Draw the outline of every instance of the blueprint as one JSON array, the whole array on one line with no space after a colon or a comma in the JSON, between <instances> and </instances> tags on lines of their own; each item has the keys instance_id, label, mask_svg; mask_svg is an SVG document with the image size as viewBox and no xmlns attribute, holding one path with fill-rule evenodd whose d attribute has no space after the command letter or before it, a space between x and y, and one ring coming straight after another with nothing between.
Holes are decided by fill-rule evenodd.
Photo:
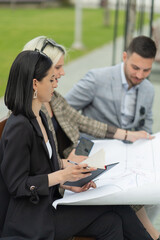
<instances>
[{"instance_id":1,"label":"blueprint","mask_svg":"<svg viewBox=\"0 0 160 240\"><path fill-rule=\"evenodd\" d=\"M125 204L160 204L160 133L156 133L154 139L150 140L144 139L139 140L131 144L126 144L119 140L95 140L90 156L96 153L102 149L105 151L105 160L106 164L111 164L116 162L120 162L113 168L107 172L107 171L96 179L93 179L98 187L95 189L89 189L88 191L79 193L74 193L70 191L66 191L63 198L54 202L53 205L56 209L57 204L74 205L84 205ZM97 156L97 162L99 157Z\"/></svg>"}]
</instances>

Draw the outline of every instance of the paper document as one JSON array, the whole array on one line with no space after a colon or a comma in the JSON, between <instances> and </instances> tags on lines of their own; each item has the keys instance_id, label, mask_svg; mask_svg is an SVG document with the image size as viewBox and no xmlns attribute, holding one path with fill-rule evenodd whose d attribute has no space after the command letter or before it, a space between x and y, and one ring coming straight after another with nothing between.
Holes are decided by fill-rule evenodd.
<instances>
[{"instance_id":1,"label":"paper document","mask_svg":"<svg viewBox=\"0 0 160 240\"><path fill-rule=\"evenodd\" d=\"M89 189L88 191L80 193L74 193L66 190L63 198L55 201L52 205L56 208L57 204L73 205L85 205L124 204L160 204L160 133L156 133L154 139L152 140L141 139L132 144L126 144L121 141L117 140L95 140L94 145L90 153L90 155L97 153L100 149L104 149L105 153L105 164L111 164L116 162L120 163L109 171L105 172L100 176L96 180L97 189Z\"/></svg>"},{"instance_id":2,"label":"paper document","mask_svg":"<svg viewBox=\"0 0 160 240\"><path fill-rule=\"evenodd\" d=\"M87 159L82 162L83 163L87 163L88 165L89 166L97 168L105 169L106 162L105 161L105 153L104 149L101 149L95 153L94 154L90 153L90 155Z\"/></svg>"}]
</instances>

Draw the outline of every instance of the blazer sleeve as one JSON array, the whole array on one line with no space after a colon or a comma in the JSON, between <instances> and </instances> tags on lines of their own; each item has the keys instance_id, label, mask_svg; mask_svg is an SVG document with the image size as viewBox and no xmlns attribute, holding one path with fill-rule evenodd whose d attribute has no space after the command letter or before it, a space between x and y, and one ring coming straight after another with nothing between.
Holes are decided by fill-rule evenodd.
<instances>
[{"instance_id":1,"label":"blazer sleeve","mask_svg":"<svg viewBox=\"0 0 160 240\"><path fill-rule=\"evenodd\" d=\"M33 134L33 130L29 123L22 120L14 122L7 127L4 134L3 143L3 152L4 150L3 158L1 166L1 170L3 178L11 195L15 197L20 197L33 196L33 191L35 195L49 195L48 178L47 174L37 175L30 175L31 157L32 140Z\"/></svg>"},{"instance_id":2,"label":"blazer sleeve","mask_svg":"<svg viewBox=\"0 0 160 240\"><path fill-rule=\"evenodd\" d=\"M77 126L79 132L83 132L87 134L91 135L97 138L113 138L113 136L115 133L117 129L116 127L113 127L106 124L93 119L87 117L83 115L72 107L62 98L63 104L63 119L66 119L66 123L68 121L70 126Z\"/></svg>"},{"instance_id":3,"label":"blazer sleeve","mask_svg":"<svg viewBox=\"0 0 160 240\"><path fill-rule=\"evenodd\" d=\"M77 110L81 110L90 103L91 103L95 95L96 88L95 83L95 78L94 71L90 70L77 84L75 84L73 88L66 94L65 98L70 105Z\"/></svg>"}]
</instances>

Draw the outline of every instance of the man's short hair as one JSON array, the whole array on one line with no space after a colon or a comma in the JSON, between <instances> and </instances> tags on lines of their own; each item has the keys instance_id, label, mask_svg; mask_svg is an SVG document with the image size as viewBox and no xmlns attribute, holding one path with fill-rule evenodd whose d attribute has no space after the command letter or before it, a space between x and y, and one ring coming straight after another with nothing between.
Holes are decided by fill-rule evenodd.
<instances>
[{"instance_id":1,"label":"man's short hair","mask_svg":"<svg viewBox=\"0 0 160 240\"><path fill-rule=\"evenodd\" d=\"M155 58L156 52L157 50L155 42L149 37L145 36L140 36L133 38L133 39L129 45L129 47L127 49L127 53L130 54L136 53L142 57L145 58Z\"/></svg>"}]
</instances>

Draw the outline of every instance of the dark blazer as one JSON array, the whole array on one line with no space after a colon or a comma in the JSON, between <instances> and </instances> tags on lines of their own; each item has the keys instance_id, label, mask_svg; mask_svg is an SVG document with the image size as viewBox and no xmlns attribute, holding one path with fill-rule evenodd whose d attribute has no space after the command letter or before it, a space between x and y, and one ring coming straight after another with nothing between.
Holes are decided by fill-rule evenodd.
<instances>
[{"instance_id":1,"label":"dark blazer","mask_svg":"<svg viewBox=\"0 0 160 240\"><path fill-rule=\"evenodd\" d=\"M4 129L0 144L1 156L1 174L9 193L8 206L4 205L2 224L6 212L5 220L2 233L2 237L11 236L20 236L26 239L35 240L42 239L53 240L54 236L54 210L52 206L52 201L60 197L58 190L59 185L49 188L48 185L48 174L57 170L59 170L59 167L56 155L55 148L51 132L48 129L47 122L43 113L41 112L42 121L46 129L53 153L51 160L49 157L48 150L44 141L44 139L38 124L36 118L28 120L24 115L20 115L15 116L12 114L9 118ZM5 203L6 191L5 193L0 195L0 203Z\"/></svg>"}]
</instances>

